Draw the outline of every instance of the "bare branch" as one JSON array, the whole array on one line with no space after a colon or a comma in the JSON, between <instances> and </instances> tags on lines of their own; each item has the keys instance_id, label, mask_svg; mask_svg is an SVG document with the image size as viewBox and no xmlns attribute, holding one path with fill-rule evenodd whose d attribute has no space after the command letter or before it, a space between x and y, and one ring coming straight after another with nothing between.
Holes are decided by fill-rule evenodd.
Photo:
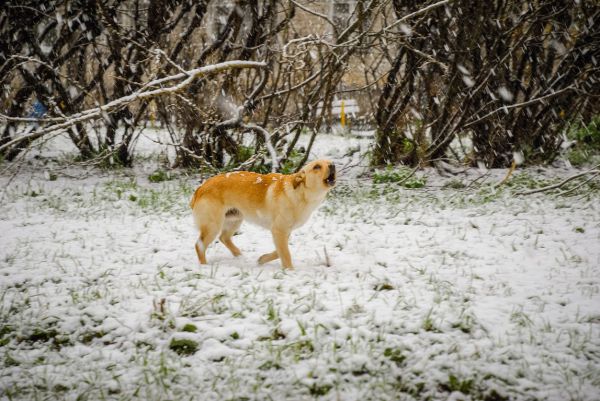
<instances>
[{"instance_id":1,"label":"bare branch","mask_svg":"<svg viewBox=\"0 0 600 401\"><path fill-rule=\"evenodd\" d=\"M308 13L323 19L328 22L331 26L335 27L335 23L327 16L310 9L307 7L294 0L291 0L292 3L301 9Z\"/></svg>"},{"instance_id":2,"label":"bare branch","mask_svg":"<svg viewBox=\"0 0 600 401\"><path fill-rule=\"evenodd\" d=\"M569 90L574 90L576 89L572 86L567 87L552 93L536 98L520 103L513 104L500 107L488 113L482 117L474 121L469 122L461 127L466 128L482 121L494 114L498 113L498 112L515 108L523 107L529 105L548 99L561 94Z\"/></svg>"},{"instance_id":3,"label":"bare branch","mask_svg":"<svg viewBox=\"0 0 600 401\"><path fill-rule=\"evenodd\" d=\"M97 108L87 110L77 114L70 116L68 120L62 123L55 124L30 134L16 138L0 146L0 151L25 141L38 138L48 133L54 132L82 122L102 117L105 114L119 107L132 102L173 93L177 92L191 84L196 77L238 68L265 68L267 64L263 62L245 61L235 60L202 67L175 75L162 78L150 82L144 87L155 87L163 83L178 80L185 78L181 83L168 87L164 87L149 91L139 90L130 95L119 98Z\"/></svg>"},{"instance_id":4,"label":"bare branch","mask_svg":"<svg viewBox=\"0 0 600 401\"><path fill-rule=\"evenodd\" d=\"M242 127L243 128L256 131L261 133L264 138L265 144L269 152L270 156L272 160L272 172L276 172L279 167L279 165L276 151L271 142L272 135L269 134L267 130L257 125L253 124L243 124Z\"/></svg>"},{"instance_id":5,"label":"bare branch","mask_svg":"<svg viewBox=\"0 0 600 401\"><path fill-rule=\"evenodd\" d=\"M430 10L446 4L450 2L450 0L444 0L434 3L428 6L406 15L396 21L392 24L384 28L382 32L386 32L405 21L416 16L426 13Z\"/></svg>"}]
</instances>

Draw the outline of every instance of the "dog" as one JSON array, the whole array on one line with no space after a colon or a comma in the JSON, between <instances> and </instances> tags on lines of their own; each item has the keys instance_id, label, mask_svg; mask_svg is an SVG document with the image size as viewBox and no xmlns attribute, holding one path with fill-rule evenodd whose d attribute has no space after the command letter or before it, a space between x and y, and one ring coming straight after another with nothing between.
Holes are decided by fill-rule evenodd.
<instances>
[{"instance_id":1,"label":"dog","mask_svg":"<svg viewBox=\"0 0 600 401\"><path fill-rule=\"evenodd\" d=\"M257 264L261 265L279 258L283 268L292 269L293 265L288 245L288 241L292 231L306 223L312 213L323 201L336 182L336 166L329 160L317 160L307 164L296 173L287 175L275 173L265 174L243 171L221 174L210 178L197 188L190 203L195 223L199 231L199 237L194 246L200 263L206 264L206 249L218 237L234 256L240 256L241 252L232 241L232 237L244 219L270 230L276 250L260 256Z\"/></svg>"}]
</instances>

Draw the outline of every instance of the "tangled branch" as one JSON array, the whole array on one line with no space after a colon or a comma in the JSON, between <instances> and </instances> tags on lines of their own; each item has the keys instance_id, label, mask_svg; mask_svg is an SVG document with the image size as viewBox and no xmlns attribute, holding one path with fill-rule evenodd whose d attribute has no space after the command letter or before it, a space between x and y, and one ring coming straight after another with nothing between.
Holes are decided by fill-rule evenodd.
<instances>
[{"instance_id":1,"label":"tangled branch","mask_svg":"<svg viewBox=\"0 0 600 401\"><path fill-rule=\"evenodd\" d=\"M65 129L78 123L100 118L105 117L112 111L126 104L136 101L147 99L177 92L187 87L198 77L221 72L233 69L248 68L264 68L268 65L263 62L234 60L211 65L198 68L174 75L154 80L146 84L143 89L138 90L130 95L119 98L97 108L89 109L71 116L63 122L54 124L38 130L28 135L21 136L7 142L0 147L0 151L19 144L26 141L31 141L50 133ZM182 81L174 85L166 87L160 87L163 83L176 81L181 79ZM157 88L158 89L148 89L146 88Z\"/></svg>"}]
</instances>

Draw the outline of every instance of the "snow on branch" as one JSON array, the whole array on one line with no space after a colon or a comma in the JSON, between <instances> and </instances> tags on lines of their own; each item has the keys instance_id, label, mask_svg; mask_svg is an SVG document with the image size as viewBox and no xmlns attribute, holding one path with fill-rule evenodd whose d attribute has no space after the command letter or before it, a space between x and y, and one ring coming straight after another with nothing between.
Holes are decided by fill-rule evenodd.
<instances>
[{"instance_id":1,"label":"snow on branch","mask_svg":"<svg viewBox=\"0 0 600 401\"><path fill-rule=\"evenodd\" d=\"M264 68L268 65L263 62L234 60L201 67L173 75L157 79L144 84L143 88L129 95L114 100L104 105L69 116L64 122L54 124L38 130L30 134L19 137L7 142L0 146L0 151L25 141L29 141L34 140L46 134L65 129L78 123L103 117L113 110L124 105L132 102L160 96L177 92L188 86L198 77L210 74L217 73L233 69L248 68ZM181 81L171 86L163 87L156 87L165 83L175 81ZM152 87L157 89L147 89ZM1 115L0 118L4 119Z\"/></svg>"},{"instance_id":2,"label":"snow on branch","mask_svg":"<svg viewBox=\"0 0 600 401\"><path fill-rule=\"evenodd\" d=\"M418 16L438 7L449 3L451 0L443 0L436 2L418 10L408 14L400 18L390 25L384 28L383 31L386 32L390 30L396 26L413 17Z\"/></svg>"},{"instance_id":3,"label":"snow on branch","mask_svg":"<svg viewBox=\"0 0 600 401\"><path fill-rule=\"evenodd\" d=\"M272 172L276 172L279 167L279 165L276 151L271 141L271 136L266 129L254 124L243 124L242 127L253 131L259 132L263 135L266 146L271 158L272 164Z\"/></svg>"}]
</instances>

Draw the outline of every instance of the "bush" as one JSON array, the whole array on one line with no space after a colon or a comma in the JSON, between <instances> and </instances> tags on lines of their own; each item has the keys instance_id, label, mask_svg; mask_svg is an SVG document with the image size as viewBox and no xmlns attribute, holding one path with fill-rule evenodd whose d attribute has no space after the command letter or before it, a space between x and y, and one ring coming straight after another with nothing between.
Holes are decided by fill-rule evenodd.
<instances>
[{"instance_id":1,"label":"bush","mask_svg":"<svg viewBox=\"0 0 600 401\"><path fill-rule=\"evenodd\" d=\"M600 116L595 116L590 122L586 124L580 121L572 124L567 131L567 136L569 140L575 141L575 146L570 149L567 154L567 158L572 165L579 166L589 163L594 163L593 159L598 156L600 156Z\"/></svg>"},{"instance_id":2,"label":"bush","mask_svg":"<svg viewBox=\"0 0 600 401\"><path fill-rule=\"evenodd\" d=\"M290 174L294 173L297 168L302 160L304 155L303 153L299 151L293 150L290 154L288 158L280 167L280 172L283 174Z\"/></svg>"}]
</instances>

